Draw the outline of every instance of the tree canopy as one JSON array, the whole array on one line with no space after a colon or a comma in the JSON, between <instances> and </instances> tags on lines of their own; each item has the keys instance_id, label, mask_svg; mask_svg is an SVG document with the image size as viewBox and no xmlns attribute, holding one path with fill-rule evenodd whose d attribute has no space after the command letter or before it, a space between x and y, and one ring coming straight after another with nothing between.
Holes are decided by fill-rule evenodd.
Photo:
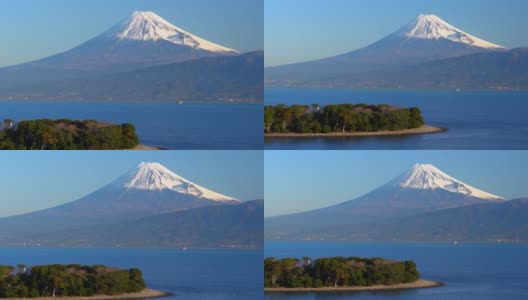
<instances>
[{"instance_id":1,"label":"tree canopy","mask_svg":"<svg viewBox=\"0 0 528 300\"><path fill-rule=\"evenodd\" d=\"M20 265L16 268L9 266L0 266L0 298L30 298L64 296L83 296L106 295L116 295L141 291L146 287L140 270L136 268L127 269L129 270L108 267L101 265L88 266L74 265L57 265L51 265L35 266L28 268L24 265Z\"/></svg>"},{"instance_id":2,"label":"tree canopy","mask_svg":"<svg viewBox=\"0 0 528 300\"><path fill-rule=\"evenodd\" d=\"M39 120L33 120L23 121L11 126L5 126L5 129L0 130L0 150L106 150L129 149L139 144L139 139L132 124L127 123L119 125L115 124L98 122L93 120L84 120L84 121L64 119L56 120L43 119Z\"/></svg>"},{"instance_id":3,"label":"tree canopy","mask_svg":"<svg viewBox=\"0 0 528 300\"><path fill-rule=\"evenodd\" d=\"M413 261L405 261L403 262L388 260L381 258L339 257L321 258L314 260L307 257L301 259L291 258L276 259L272 257L264 259L264 286L267 288L275 288L279 287L294 288L303 287L308 288L331 287L366 286L375 285L390 285L402 283L413 282L419 279L419 274Z\"/></svg>"},{"instance_id":4,"label":"tree canopy","mask_svg":"<svg viewBox=\"0 0 528 300\"><path fill-rule=\"evenodd\" d=\"M393 131L407 129L418 128L425 124L420 111L417 107L409 108L400 108L387 105L347 104L329 105L322 107L316 104L310 106L306 105L295 105L289 106L283 105L269 106L265 106L264 113L264 133L328 133L361 132L373 132L383 130L388 130Z\"/></svg>"}]
</instances>

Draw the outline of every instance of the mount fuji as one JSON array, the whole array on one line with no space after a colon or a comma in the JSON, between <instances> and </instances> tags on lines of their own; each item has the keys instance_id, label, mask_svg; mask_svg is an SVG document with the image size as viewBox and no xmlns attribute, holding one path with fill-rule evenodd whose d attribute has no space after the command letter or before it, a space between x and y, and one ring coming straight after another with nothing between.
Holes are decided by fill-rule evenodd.
<instances>
[{"instance_id":1,"label":"mount fuji","mask_svg":"<svg viewBox=\"0 0 528 300\"><path fill-rule=\"evenodd\" d=\"M12 217L0 218L0 225L5 226L12 224L22 224L31 228L36 224L40 224L45 228L51 228L60 227L68 223L87 225L134 220L163 213L167 213L208 206L241 204L240 200L211 191L176 174L158 163L143 162L133 170L117 179L113 182L77 200L51 208Z\"/></svg>"},{"instance_id":2,"label":"mount fuji","mask_svg":"<svg viewBox=\"0 0 528 300\"><path fill-rule=\"evenodd\" d=\"M64 52L49 57L26 63L0 69L0 79L9 79L10 84L27 84L31 78L41 83L54 81L113 73L138 69L151 66L173 63L214 56L239 55L238 51L213 43L190 33L170 23L153 12L135 11L130 16L99 35L78 46ZM52 71L53 76L49 76Z\"/></svg>"},{"instance_id":3,"label":"mount fuji","mask_svg":"<svg viewBox=\"0 0 528 300\"><path fill-rule=\"evenodd\" d=\"M481 39L451 25L436 15L419 15L416 19L391 34L368 46L354 51L328 58L301 63L266 68L265 79L270 84L279 81L287 85L317 79L329 79L345 75L418 64L448 58L479 53L502 51L506 50L503 46Z\"/></svg>"},{"instance_id":4,"label":"mount fuji","mask_svg":"<svg viewBox=\"0 0 528 300\"><path fill-rule=\"evenodd\" d=\"M159 163L143 162L131 171L96 191L78 200L47 209L15 216L0 218L0 244L5 245L44 244L49 245L114 246L119 239L121 245L151 246L188 245L204 245L216 247L215 242L242 246L259 245L258 236L262 236L263 228L263 201L254 201L242 202L232 197L221 194L199 185L174 173ZM150 242L133 238L133 236L147 238ZM105 239L95 238L104 235ZM215 239L209 239L213 234Z\"/></svg>"},{"instance_id":5,"label":"mount fuji","mask_svg":"<svg viewBox=\"0 0 528 300\"><path fill-rule=\"evenodd\" d=\"M49 219L72 218L85 222L113 222L117 220L128 220L160 214L213 205L228 205L239 204L240 201L207 189L180 176L158 163L142 162L137 168L124 175L113 182L78 200L55 207L21 216L29 218L33 220L43 218Z\"/></svg>"},{"instance_id":6,"label":"mount fuji","mask_svg":"<svg viewBox=\"0 0 528 300\"><path fill-rule=\"evenodd\" d=\"M0 69L0 99L60 100L73 101L77 100L118 101L173 101L177 100L223 102L229 101L256 102L262 101L263 97L264 55L262 50L242 54L237 51L206 40L188 32L170 23L152 12L135 11L131 16L90 40L68 51L35 61Z\"/></svg>"},{"instance_id":7,"label":"mount fuji","mask_svg":"<svg viewBox=\"0 0 528 300\"><path fill-rule=\"evenodd\" d=\"M266 234L271 238L278 238L296 236L326 235L330 231L340 231L359 230L380 222L386 222L439 211L489 203L502 203L506 201L501 197L479 189L452 177L430 164L418 164L386 184L354 200L348 201L332 206L311 211L282 216L270 217L266 219Z\"/></svg>"}]
</instances>

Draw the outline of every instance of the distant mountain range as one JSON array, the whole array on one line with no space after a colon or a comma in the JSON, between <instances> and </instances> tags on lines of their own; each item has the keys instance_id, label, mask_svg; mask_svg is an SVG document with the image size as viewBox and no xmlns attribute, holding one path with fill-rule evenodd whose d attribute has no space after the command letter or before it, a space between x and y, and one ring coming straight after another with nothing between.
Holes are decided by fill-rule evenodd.
<instances>
[{"instance_id":1,"label":"distant mountain range","mask_svg":"<svg viewBox=\"0 0 528 300\"><path fill-rule=\"evenodd\" d=\"M330 239L334 240L425 241L451 241L455 240L476 241L516 241L520 240L528 241L528 222L525 217L528 216L528 207L526 200L507 201L500 197L473 187L450 176L431 165L418 164L392 181L369 193L356 199L332 206L302 213L265 218L265 237L269 239Z\"/></svg>"},{"instance_id":2,"label":"distant mountain range","mask_svg":"<svg viewBox=\"0 0 528 300\"><path fill-rule=\"evenodd\" d=\"M115 245L133 247L179 247L183 246L202 247L219 247L223 248L240 247L261 247L263 243L263 216L264 204L262 200L255 200L233 205L223 205L209 206L156 215L109 227L108 226L64 232L67 243L80 246L91 245ZM65 240L54 235L45 237L49 241L55 243L64 243Z\"/></svg>"},{"instance_id":3,"label":"distant mountain range","mask_svg":"<svg viewBox=\"0 0 528 300\"><path fill-rule=\"evenodd\" d=\"M436 211L382 223L372 224L361 233L357 232L344 237L348 239L368 239L392 241L445 241L504 242L528 242L528 199L515 199L509 201L484 203Z\"/></svg>"},{"instance_id":4,"label":"distant mountain range","mask_svg":"<svg viewBox=\"0 0 528 300\"><path fill-rule=\"evenodd\" d=\"M449 24L435 15L420 15L418 18L386 37L364 48L340 55L319 60L281 66L269 67L265 69L265 81L267 86L288 87L338 87L361 88L394 88L453 89L461 88L474 89L525 89L525 67L527 60L524 49L518 49L502 55L507 49L499 45L480 39ZM508 63L505 67L504 62Z\"/></svg>"},{"instance_id":5,"label":"distant mountain range","mask_svg":"<svg viewBox=\"0 0 528 300\"><path fill-rule=\"evenodd\" d=\"M238 51L213 43L179 28L152 12L136 11L129 17L98 36L68 51L35 61L0 69L0 99L15 99L52 100L56 99L73 100L106 100L175 101L179 100L222 101L232 99L240 101L261 101L263 97L261 91L255 89L255 84L262 84L263 60L258 53L251 53L242 56ZM207 83L212 83L211 89L199 90ZM100 87L100 84L109 81L108 85ZM224 83L223 89L218 88ZM114 90L114 85L120 88Z\"/></svg>"},{"instance_id":6,"label":"distant mountain range","mask_svg":"<svg viewBox=\"0 0 528 300\"><path fill-rule=\"evenodd\" d=\"M262 51L233 56L222 56L208 57L176 63L172 63L119 73L109 74L87 78L72 79L54 83L36 84L22 88L6 88L0 92L0 97L4 99L24 99L28 97L32 99L65 100L98 100L121 101L175 101L179 100L192 101L256 102L263 101L263 72L264 56Z\"/></svg>"},{"instance_id":7,"label":"distant mountain range","mask_svg":"<svg viewBox=\"0 0 528 300\"><path fill-rule=\"evenodd\" d=\"M78 200L55 207L39 211L11 217L0 218L0 245L42 245L55 246L59 245L78 246L156 246L258 247L262 246L262 233L263 201L242 202L231 197L214 192L177 175L158 163L141 163L136 169L96 191Z\"/></svg>"},{"instance_id":8,"label":"distant mountain range","mask_svg":"<svg viewBox=\"0 0 528 300\"><path fill-rule=\"evenodd\" d=\"M478 89L485 90L523 90L528 89L528 48L519 48L506 51L481 53L450 58L409 66L386 70L380 70L325 79L304 83L308 86L334 87L367 89L372 88L395 89L448 89L455 90L459 89L474 90Z\"/></svg>"}]
</instances>

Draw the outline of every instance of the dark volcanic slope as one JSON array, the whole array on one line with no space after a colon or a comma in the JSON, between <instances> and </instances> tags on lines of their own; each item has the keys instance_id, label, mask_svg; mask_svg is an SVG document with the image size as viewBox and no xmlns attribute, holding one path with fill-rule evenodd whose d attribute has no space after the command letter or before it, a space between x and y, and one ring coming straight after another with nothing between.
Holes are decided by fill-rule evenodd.
<instances>
[{"instance_id":1,"label":"dark volcanic slope","mask_svg":"<svg viewBox=\"0 0 528 300\"><path fill-rule=\"evenodd\" d=\"M205 207L157 215L136 220L83 228L64 229L64 228L46 232L36 235L21 237L13 237L6 241L1 242L5 245L27 245L57 246L55 245L90 247L98 246L107 247L119 246L124 247L257 247L263 246L263 213L264 207L262 199L243 203L236 205L226 205Z\"/></svg>"},{"instance_id":2,"label":"dark volcanic slope","mask_svg":"<svg viewBox=\"0 0 528 300\"><path fill-rule=\"evenodd\" d=\"M322 80L307 81L302 84L306 86L364 88L411 89L505 89L524 90L528 89L528 48L518 48L513 50L474 54L430 62L413 66L381 71L371 72L346 76L336 76Z\"/></svg>"},{"instance_id":3,"label":"dark volcanic slope","mask_svg":"<svg viewBox=\"0 0 528 300\"><path fill-rule=\"evenodd\" d=\"M319 239L350 240L399 241L472 241L476 242L515 241L528 242L528 199L518 199L504 202L483 203L447 209L390 220L376 219L366 224L353 224L345 226L332 225L309 232L296 233L297 238L304 239ZM277 236L267 233L266 238L276 238Z\"/></svg>"},{"instance_id":4,"label":"dark volcanic slope","mask_svg":"<svg viewBox=\"0 0 528 300\"><path fill-rule=\"evenodd\" d=\"M233 56L226 56L210 57L170 64L88 79L66 81L61 83L47 84L19 89L7 89L0 91L0 98L23 99L27 97L40 100L52 99L77 100L111 100L134 101L174 101L181 99L188 101L214 101L230 99L248 101L263 101L263 72L264 56L262 51Z\"/></svg>"},{"instance_id":5,"label":"dark volcanic slope","mask_svg":"<svg viewBox=\"0 0 528 300\"><path fill-rule=\"evenodd\" d=\"M368 235L370 239L379 240L429 241L463 241L494 242L498 240L528 242L528 199L517 199L501 203L487 203L449 209L414 216L390 222L376 224L363 229L343 233L342 237L354 239L361 239Z\"/></svg>"},{"instance_id":6,"label":"dark volcanic slope","mask_svg":"<svg viewBox=\"0 0 528 300\"><path fill-rule=\"evenodd\" d=\"M368 46L348 53L314 61L266 68L265 73L266 82L271 85L300 85L304 82L309 82L339 76L349 76L355 74L416 64L444 58L489 51L485 49L463 45L447 40L419 40L415 39L407 40L390 36Z\"/></svg>"},{"instance_id":7,"label":"dark volcanic slope","mask_svg":"<svg viewBox=\"0 0 528 300\"><path fill-rule=\"evenodd\" d=\"M258 247L263 247L263 223L264 203L260 199L232 206L228 205L207 207L149 217L129 224L115 227L106 232L98 234L93 237L94 243L105 244L116 243L121 245L136 246L149 246L153 245L168 246L219 247L243 246Z\"/></svg>"}]
</instances>

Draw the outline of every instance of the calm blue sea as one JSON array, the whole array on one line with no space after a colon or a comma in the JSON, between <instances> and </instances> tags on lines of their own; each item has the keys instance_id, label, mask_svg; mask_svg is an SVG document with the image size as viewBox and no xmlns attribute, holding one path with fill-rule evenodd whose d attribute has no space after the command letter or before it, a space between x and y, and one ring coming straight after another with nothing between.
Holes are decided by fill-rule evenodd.
<instances>
[{"instance_id":1,"label":"calm blue sea","mask_svg":"<svg viewBox=\"0 0 528 300\"><path fill-rule=\"evenodd\" d=\"M261 299L263 283L262 268L262 250L193 250L183 251L172 249L91 249L81 248L77 249L65 248L0 248L0 265L14 265L18 263L29 265L58 263L101 264L126 268L133 267L139 267L142 271L148 287L155 289L172 292L174 296L163 299L189 299L234 300Z\"/></svg>"},{"instance_id":2,"label":"calm blue sea","mask_svg":"<svg viewBox=\"0 0 528 300\"><path fill-rule=\"evenodd\" d=\"M43 118L93 119L120 123L129 122L135 125L142 144L172 149L263 149L263 136L262 131L263 113L262 104L228 104L206 103L185 103L181 105L173 103L109 102L73 102L61 101L57 102L25 101L0 101L0 119L10 118L16 120Z\"/></svg>"},{"instance_id":3,"label":"calm blue sea","mask_svg":"<svg viewBox=\"0 0 528 300\"><path fill-rule=\"evenodd\" d=\"M313 258L331 256L347 256L380 257L404 260L412 259L416 262L422 278L443 282L444 286L436 288L382 292L338 293L267 294L264 299L275 300L281 299L292 300L352 299L356 300L385 299L406 299L410 300L419 299L448 300L467 299L471 300L522 299L528 299L528 244L459 244L455 245L436 243L389 243L333 242L324 241L314 242L265 241L265 257L298 257L309 256Z\"/></svg>"},{"instance_id":4,"label":"calm blue sea","mask_svg":"<svg viewBox=\"0 0 528 300\"><path fill-rule=\"evenodd\" d=\"M489 149L528 149L528 92L461 91L412 91L390 90L353 90L331 89L265 89L265 105L288 104L308 104L317 103L321 105L347 103L387 104L405 107L417 106L421 109L426 123L430 125L448 128L447 132L423 135L404 136L367 137L305 138L265 138L265 149Z\"/></svg>"}]
</instances>

